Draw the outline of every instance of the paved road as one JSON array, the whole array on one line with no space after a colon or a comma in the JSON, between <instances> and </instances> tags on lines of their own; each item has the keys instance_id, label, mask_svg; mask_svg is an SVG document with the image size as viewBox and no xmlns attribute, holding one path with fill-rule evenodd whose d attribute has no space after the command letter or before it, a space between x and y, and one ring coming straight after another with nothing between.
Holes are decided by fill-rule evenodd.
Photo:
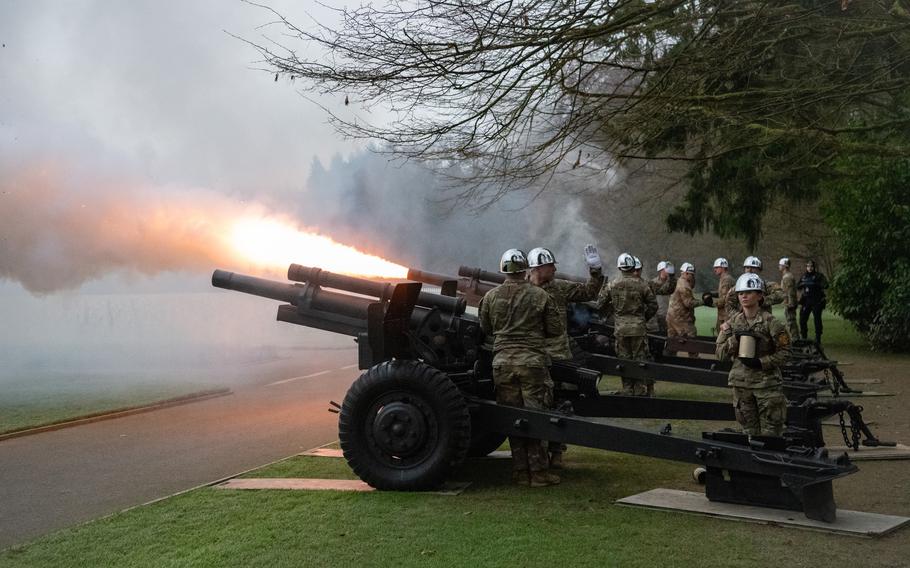
<instances>
[{"instance_id":1,"label":"paved road","mask_svg":"<svg viewBox=\"0 0 910 568\"><path fill-rule=\"evenodd\" d=\"M240 386L232 385L235 394L191 404L0 442L0 550L47 533L210 482L337 439L337 415L327 412L329 399L339 401L358 372L355 364L357 354L349 338L340 338L337 348L317 351L300 351L291 358L250 367L243 372L250 378Z\"/></svg>"}]
</instances>

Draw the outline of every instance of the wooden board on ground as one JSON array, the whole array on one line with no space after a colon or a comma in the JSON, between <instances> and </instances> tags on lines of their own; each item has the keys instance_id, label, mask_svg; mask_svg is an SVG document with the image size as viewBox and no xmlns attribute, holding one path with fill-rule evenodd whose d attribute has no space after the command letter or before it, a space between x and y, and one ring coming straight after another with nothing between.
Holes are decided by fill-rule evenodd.
<instances>
[{"instance_id":1,"label":"wooden board on ground","mask_svg":"<svg viewBox=\"0 0 910 568\"><path fill-rule=\"evenodd\" d=\"M318 448L314 448L301 453L300 455L304 456L315 457L326 457L339 458L343 457L343 453L341 449L320 447Z\"/></svg>"},{"instance_id":2,"label":"wooden board on ground","mask_svg":"<svg viewBox=\"0 0 910 568\"><path fill-rule=\"evenodd\" d=\"M367 492L376 491L373 487L360 480L330 479L284 478L240 478L228 480L213 487L220 489L251 490L314 490L318 491L325 490ZM443 495L459 495L469 486L471 482L447 482L438 490L425 492L430 494Z\"/></svg>"},{"instance_id":3,"label":"wooden board on ground","mask_svg":"<svg viewBox=\"0 0 910 568\"><path fill-rule=\"evenodd\" d=\"M631 506L683 512L726 519L764 524L769 524L862 537L879 537L893 531L910 522L910 518L897 516L842 510L837 510L837 520L833 523L810 520L801 512L772 509L760 507L714 502L709 501L703 493L659 488L618 500L617 504Z\"/></svg>"},{"instance_id":4,"label":"wooden board on ground","mask_svg":"<svg viewBox=\"0 0 910 568\"><path fill-rule=\"evenodd\" d=\"M860 446L859 450L855 451L844 446L828 446L829 454L835 454L846 451L851 461L893 460L903 460L910 459L910 447L899 443L895 446L888 446L870 447Z\"/></svg>"}]
</instances>

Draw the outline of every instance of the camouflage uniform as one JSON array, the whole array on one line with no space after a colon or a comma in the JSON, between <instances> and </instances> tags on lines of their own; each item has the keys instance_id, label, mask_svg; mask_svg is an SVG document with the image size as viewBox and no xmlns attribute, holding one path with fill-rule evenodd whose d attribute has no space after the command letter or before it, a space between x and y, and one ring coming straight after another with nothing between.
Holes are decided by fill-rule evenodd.
<instances>
[{"instance_id":1,"label":"camouflage uniform","mask_svg":"<svg viewBox=\"0 0 910 568\"><path fill-rule=\"evenodd\" d=\"M715 303L717 310L717 316L715 328L715 333L719 333L721 325L727 320L727 301L728 295L735 285L735 280L728 272L724 272L719 280L718 286L717 299Z\"/></svg>"},{"instance_id":2,"label":"camouflage uniform","mask_svg":"<svg viewBox=\"0 0 910 568\"><path fill-rule=\"evenodd\" d=\"M684 278L680 278L675 290L671 296L667 317L667 337L695 337L696 334L694 308L703 305L703 301L695 297L688 281ZM698 357L698 353L689 353L690 357Z\"/></svg>"},{"instance_id":3,"label":"camouflage uniform","mask_svg":"<svg viewBox=\"0 0 910 568\"><path fill-rule=\"evenodd\" d=\"M600 269L590 270L590 277L586 283L581 283L558 279L554 279L539 286L553 298L559 312L562 325L560 335L545 339L547 353L554 360L567 360L572 358L571 344L567 332L567 307L568 303L583 302L596 300L605 280Z\"/></svg>"},{"instance_id":4,"label":"camouflage uniform","mask_svg":"<svg viewBox=\"0 0 910 568\"><path fill-rule=\"evenodd\" d=\"M791 338L799 338L799 329L797 323L797 309L798 305L797 298L797 290L795 278L788 269L782 276L781 282L780 286L785 299L785 313L786 325Z\"/></svg>"},{"instance_id":5,"label":"camouflage uniform","mask_svg":"<svg viewBox=\"0 0 910 568\"><path fill-rule=\"evenodd\" d=\"M568 360L573 358L570 340L567 333L567 307L569 303L593 301L597 298L604 281L603 272L599 269L591 269L589 280L585 283L574 282L560 279L554 279L539 286L547 292L554 301L560 313L560 320L562 324L562 329L559 337L545 338L547 355L553 360ZM562 454L567 448L565 444L554 442L548 442L548 447L551 462L554 468L562 467Z\"/></svg>"},{"instance_id":6,"label":"camouflage uniform","mask_svg":"<svg viewBox=\"0 0 910 568\"><path fill-rule=\"evenodd\" d=\"M736 417L746 434L780 436L784 429L787 403L781 386L782 376L779 367L788 357L791 339L784 324L779 320L759 310L755 319L751 321L741 312L734 314L729 321L729 328L718 336L716 346L716 356L721 361L734 361L727 381L733 388L734 405ZM756 357L760 360L761 369L754 369L745 365L737 358L739 341L735 334L746 331L756 335Z\"/></svg>"},{"instance_id":7,"label":"camouflage uniform","mask_svg":"<svg viewBox=\"0 0 910 568\"><path fill-rule=\"evenodd\" d=\"M658 309L657 300L648 283L630 272L625 272L620 277L602 288L598 302L598 308L603 312L612 312L614 316L614 334L616 355L620 358L635 360L647 360L647 331L645 322L656 314ZM622 391L624 395L641 396L653 396L653 380L644 380L622 377Z\"/></svg>"},{"instance_id":8,"label":"camouflage uniform","mask_svg":"<svg viewBox=\"0 0 910 568\"><path fill-rule=\"evenodd\" d=\"M647 325L648 331L666 335L667 331L666 324L666 316L669 304L669 297L675 289L676 285L676 280L675 275L669 275L665 280L661 280L659 275L647 282L657 299L658 305L658 310L656 314L648 320Z\"/></svg>"},{"instance_id":9,"label":"camouflage uniform","mask_svg":"<svg viewBox=\"0 0 910 568\"><path fill-rule=\"evenodd\" d=\"M479 311L481 328L488 337L493 336L493 372L498 404L547 410L551 405L553 384L548 371L550 360L546 352L546 339L556 337L565 332L565 324L553 299L543 290L525 281L508 280L484 295ZM541 441L522 437L509 437L512 452L513 474L532 474L548 470L549 457Z\"/></svg>"}]
</instances>

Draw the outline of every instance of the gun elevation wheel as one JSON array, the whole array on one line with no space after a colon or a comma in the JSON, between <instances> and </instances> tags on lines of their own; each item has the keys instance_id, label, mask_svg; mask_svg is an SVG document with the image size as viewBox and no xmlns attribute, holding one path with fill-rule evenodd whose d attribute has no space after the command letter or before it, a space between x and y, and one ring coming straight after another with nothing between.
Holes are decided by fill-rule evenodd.
<instances>
[{"instance_id":1,"label":"gun elevation wheel","mask_svg":"<svg viewBox=\"0 0 910 568\"><path fill-rule=\"evenodd\" d=\"M464 399L456 386L443 372L416 361L396 360L381 363L368 369L352 384L345 397L339 416L339 438L344 457L356 475L375 488L387 490L420 490L436 487L444 480L450 469L464 460L471 440L469 412Z\"/></svg>"}]
</instances>

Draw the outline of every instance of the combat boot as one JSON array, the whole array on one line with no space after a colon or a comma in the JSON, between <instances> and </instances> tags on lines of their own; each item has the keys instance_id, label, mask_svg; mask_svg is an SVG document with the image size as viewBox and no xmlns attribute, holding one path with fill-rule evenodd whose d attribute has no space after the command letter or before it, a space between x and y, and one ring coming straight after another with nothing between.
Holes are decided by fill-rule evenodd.
<instances>
[{"instance_id":1,"label":"combat boot","mask_svg":"<svg viewBox=\"0 0 910 568\"><path fill-rule=\"evenodd\" d=\"M561 480L557 475L544 471L536 471L530 473L530 487L544 487L559 484Z\"/></svg>"},{"instance_id":2,"label":"combat boot","mask_svg":"<svg viewBox=\"0 0 910 568\"><path fill-rule=\"evenodd\" d=\"M554 452L550 454L549 465L550 469L560 470L564 469L563 458L563 452Z\"/></svg>"},{"instance_id":3,"label":"combat boot","mask_svg":"<svg viewBox=\"0 0 910 568\"><path fill-rule=\"evenodd\" d=\"M517 485L528 486L530 483L530 476L528 471L516 470L511 473L512 475L511 480L512 484Z\"/></svg>"}]
</instances>

